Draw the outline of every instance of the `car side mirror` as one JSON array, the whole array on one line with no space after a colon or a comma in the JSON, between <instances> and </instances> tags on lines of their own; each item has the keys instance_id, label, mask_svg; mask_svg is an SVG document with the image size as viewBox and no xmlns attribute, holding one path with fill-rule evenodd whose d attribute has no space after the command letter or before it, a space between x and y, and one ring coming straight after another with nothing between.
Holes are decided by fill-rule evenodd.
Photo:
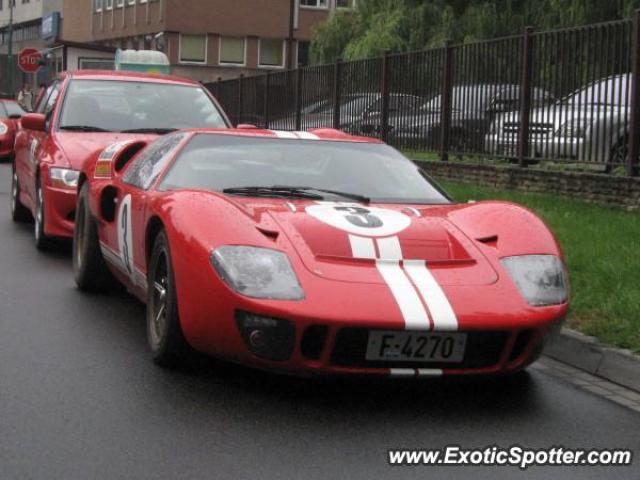
<instances>
[{"instance_id":1,"label":"car side mirror","mask_svg":"<svg viewBox=\"0 0 640 480\"><path fill-rule=\"evenodd\" d=\"M46 117L44 114L36 113L28 113L21 117L21 124L22 128L35 131L46 131Z\"/></svg>"}]
</instances>

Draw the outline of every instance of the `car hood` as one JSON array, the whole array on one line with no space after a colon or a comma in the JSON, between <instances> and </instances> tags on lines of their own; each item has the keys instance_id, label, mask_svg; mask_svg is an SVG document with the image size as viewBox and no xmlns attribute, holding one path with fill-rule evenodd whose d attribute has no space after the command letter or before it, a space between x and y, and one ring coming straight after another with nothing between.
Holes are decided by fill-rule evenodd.
<instances>
[{"instance_id":1,"label":"car hood","mask_svg":"<svg viewBox=\"0 0 640 480\"><path fill-rule=\"evenodd\" d=\"M156 138L156 135L143 134L131 134L98 132L56 132L56 141L70 167L76 170L81 170L85 162L100 151L113 143L125 140L135 139L148 140Z\"/></svg>"},{"instance_id":2,"label":"car hood","mask_svg":"<svg viewBox=\"0 0 640 480\"><path fill-rule=\"evenodd\" d=\"M416 260L425 261L431 269L439 270L437 276L441 285L486 285L498 281L497 273L472 240L468 237L447 218L447 214L454 206L438 206L382 204L368 205L347 203L313 202L294 200L288 202L275 199L253 199L238 197L230 201L255 220L259 230L261 224L277 225L279 232L284 233L300 257L305 267L314 274L329 279L349 282L370 283L385 283L376 270L376 260Z\"/></svg>"}]
</instances>

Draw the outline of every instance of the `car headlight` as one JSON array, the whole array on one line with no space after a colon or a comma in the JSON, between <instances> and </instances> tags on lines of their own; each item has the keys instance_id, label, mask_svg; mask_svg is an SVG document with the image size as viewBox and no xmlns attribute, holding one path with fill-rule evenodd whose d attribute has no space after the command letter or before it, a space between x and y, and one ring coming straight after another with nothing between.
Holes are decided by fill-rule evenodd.
<instances>
[{"instance_id":1,"label":"car headlight","mask_svg":"<svg viewBox=\"0 0 640 480\"><path fill-rule=\"evenodd\" d=\"M212 252L210 258L213 266L223 281L240 294L250 297L264 299L291 300L300 300L304 298L304 293L286 254L282 252L265 248L245 246L223 246Z\"/></svg>"},{"instance_id":2,"label":"car headlight","mask_svg":"<svg viewBox=\"0 0 640 480\"><path fill-rule=\"evenodd\" d=\"M586 138L586 131L589 126L583 122L578 119L572 119L563 124L556 132L556 137L571 138Z\"/></svg>"},{"instance_id":3,"label":"car headlight","mask_svg":"<svg viewBox=\"0 0 640 480\"><path fill-rule=\"evenodd\" d=\"M69 169L63 168L50 168L50 182L51 186L59 188L73 189L77 188L80 172L76 170Z\"/></svg>"},{"instance_id":4,"label":"car headlight","mask_svg":"<svg viewBox=\"0 0 640 480\"><path fill-rule=\"evenodd\" d=\"M528 303L533 306L541 306L558 305L566 302L568 298L568 282L566 270L563 263L558 257L551 255L525 255L501 258L501 262L520 292Z\"/></svg>"},{"instance_id":5,"label":"car headlight","mask_svg":"<svg viewBox=\"0 0 640 480\"><path fill-rule=\"evenodd\" d=\"M0 122L0 135L3 135L7 133L8 131L8 127L4 122Z\"/></svg>"}]
</instances>

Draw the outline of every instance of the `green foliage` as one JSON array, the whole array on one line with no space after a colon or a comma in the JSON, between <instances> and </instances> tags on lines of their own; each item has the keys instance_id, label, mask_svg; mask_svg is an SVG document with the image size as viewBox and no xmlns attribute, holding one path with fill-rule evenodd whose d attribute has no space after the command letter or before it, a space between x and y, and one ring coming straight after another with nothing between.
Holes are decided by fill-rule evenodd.
<instances>
[{"instance_id":1,"label":"green foliage","mask_svg":"<svg viewBox=\"0 0 640 480\"><path fill-rule=\"evenodd\" d=\"M316 63L330 63L341 57L349 60L379 56L385 51L403 52L441 46L448 39L459 43L498 37L522 32L523 28L528 25L541 29L559 28L624 18L640 7L640 0L618 0L606 2L601 0L358 0L355 12L338 11L326 22L318 27L314 33L311 46L312 60Z\"/></svg>"}]
</instances>

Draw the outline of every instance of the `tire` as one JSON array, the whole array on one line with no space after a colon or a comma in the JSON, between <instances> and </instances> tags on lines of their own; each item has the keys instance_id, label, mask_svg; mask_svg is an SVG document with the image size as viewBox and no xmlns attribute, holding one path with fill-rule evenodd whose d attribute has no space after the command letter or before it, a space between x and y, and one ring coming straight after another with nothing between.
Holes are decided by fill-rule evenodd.
<instances>
[{"instance_id":1,"label":"tire","mask_svg":"<svg viewBox=\"0 0 640 480\"><path fill-rule=\"evenodd\" d=\"M42 186L42 181L40 177L38 177L36 188L36 203L34 219L34 240L36 248L41 251L47 251L51 244L51 238L47 236L44 229L45 219L45 215L44 200Z\"/></svg>"},{"instance_id":2,"label":"tire","mask_svg":"<svg viewBox=\"0 0 640 480\"><path fill-rule=\"evenodd\" d=\"M12 218L14 222L22 223L30 221L32 218L30 211L20 202L20 188L16 168L14 163L12 169L12 181L10 205Z\"/></svg>"},{"instance_id":3,"label":"tire","mask_svg":"<svg viewBox=\"0 0 640 480\"><path fill-rule=\"evenodd\" d=\"M96 220L91 214L88 204L88 182L82 186L78 197L76 211L76 221L73 240L73 266L74 278L77 286L80 290L88 292L98 292L107 291L115 287L117 282L108 268L104 260L100 247Z\"/></svg>"},{"instance_id":4,"label":"tire","mask_svg":"<svg viewBox=\"0 0 640 480\"><path fill-rule=\"evenodd\" d=\"M183 364L192 351L185 339L180 324L174 274L172 264L169 244L165 232L161 230L155 238L148 271L148 286L146 314L147 318L147 336L154 363L163 367L177 367Z\"/></svg>"},{"instance_id":5,"label":"tire","mask_svg":"<svg viewBox=\"0 0 640 480\"><path fill-rule=\"evenodd\" d=\"M617 167L626 165L629 152L628 151L628 137L624 136L615 144L610 153L609 164L607 165L607 169L610 170Z\"/></svg>"}]
</instances>

